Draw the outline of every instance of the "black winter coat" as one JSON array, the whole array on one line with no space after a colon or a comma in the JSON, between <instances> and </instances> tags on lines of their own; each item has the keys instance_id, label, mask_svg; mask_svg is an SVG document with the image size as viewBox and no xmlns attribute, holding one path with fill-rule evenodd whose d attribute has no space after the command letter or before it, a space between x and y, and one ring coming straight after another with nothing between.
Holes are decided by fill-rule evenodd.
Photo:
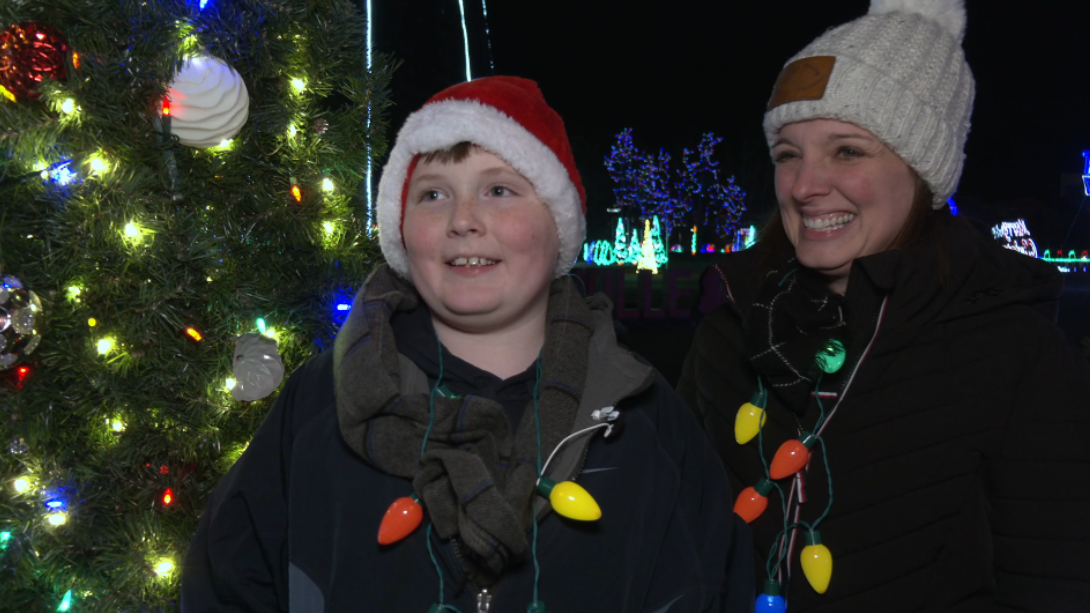
<instances>
[{"instance_id":1,"label":"black winter coat","mask_svg":"<svg viewBox=\"0 0 1090 613\"><path fill-rule=\"evenodd\" d=\"M427 551L425 528L386 548L376 542L377 529L389 503L411 491L411 483L375 469L357 456L341 437L336 406L332 351L312 359L291 377L249 447L214 493L189 551L182 576L182 612L371 612L424 613L438 600L439 578ZM591 371L584 397L613 398L624 425L608 439L595 435L588 448L575 447L578 482L597 499L604 517L592 524L568 521L550 512L540 523L541 600L555 613L619 611L669 613L751 610L752 574L749 527L731 519L729 485L711 444L677 396L653 369L616 344L607 304L603 299L591 345ZM445 579L446 603L466 613L477 610L477 586L467 579L454 544L432 535L432 544ZM463 365L461 374L449 372L455 360L445 353L451 392L480 394L508 407L529 402L531 385L481 385L493 376ZM534 565L527 558L511 568L492 590L491 612L524 612L533 596ZM435 349L434 334L396 335L397 341L420 342L421 347L402 347L403 363L415 363L420 371L402 378L435 384L435 364L422 356ZM575 427L586 426L582 410Z\"/></svg>"},{"instance_id":2,"label":"black winter coat","mask_svg":"<svg viewBox=\"0 0 1090 613\"><path fill-rule=\"evenodd\" d=\"M851 338L847 364L828 387L825 407L833 413L824 432L835 499L829 518L819 529L835 560L829 591L820 596L806 582L798 565L803 536L797 535L787 561L791 571L787 593L789 612L1063 612L1090 611L1090 373L1084 360L1071 351L1053 322L1061 280L1054 267L987 242L965 225L947 229L942 248L932 242L858 259L852 266L845 301ZM757 376L743 349L744 328L759 285L758 254L752 250L726 256L718 268L732 301L704 318L684 367L678 389L705 426L724 461L735 493L764 476L755 441L739 446L733 431L736 413L757 389ZM771 394L763 437L764 453L769 460L782 442L812 428L819 415L813 397L800 417ZM824 511L829 494L820 446L815 446L803 480L807 498L799 518L812 522ZM767 511L753 522L759 585L766 577L764 566L783 519L780 497L773 490ZM937 255L942 249L950 266L946 284L939 283Z\"/></svg>"}]
</instances>

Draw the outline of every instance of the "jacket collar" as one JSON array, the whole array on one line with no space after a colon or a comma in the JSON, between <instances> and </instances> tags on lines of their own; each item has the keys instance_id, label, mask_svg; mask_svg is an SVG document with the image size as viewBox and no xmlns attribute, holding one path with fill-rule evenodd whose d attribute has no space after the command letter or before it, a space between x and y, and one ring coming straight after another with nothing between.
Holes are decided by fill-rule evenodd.
<instances>
[{"instance_id":1,"label":"jacket collar","mask_svg":"<svg viewBox=\"0 0 1090 613\"><path fill-rule=\"evenodd\" d=\"M572 431L576 432L597 423L591 414L598 409L612 406L647 389L654 380L654 368L636 359L634 354L618 344L612 321L612 303L601 293L586 299L592 317L586 383ZM335 357L340 358L353 351L379 351L374 341L394 343L394 336L388 322L394 312L415 309L421 300L413 287L396 279L384 263L376 268L356 296L354 304L361 308L365 305L380 306L387 314L379 330L364 317L364 309L354 307L336 340ZM556 481L571 478L577 474L586 447L592 437L585 437L580 443L567 445L557 456L549 472ZM427 393L427 376L413 361L399 353L401 377L397 394ZM350 411L360 413L357 403L366 402L361 396L345 393L338 385L337 394L338 414ZM345 359L334 359L334 381L358 379L363 374L345 372ZM394 283L370 283L378 275L394 277ZM553 283L569 283L573 281L565 277Z\"/></svg>"}]
</instances>

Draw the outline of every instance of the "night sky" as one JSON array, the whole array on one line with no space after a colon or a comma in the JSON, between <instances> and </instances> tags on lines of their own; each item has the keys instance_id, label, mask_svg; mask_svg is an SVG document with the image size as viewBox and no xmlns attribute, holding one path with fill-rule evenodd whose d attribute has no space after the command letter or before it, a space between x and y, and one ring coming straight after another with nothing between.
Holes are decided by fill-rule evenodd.
<instances>
[{"instance_id":1,"label":"night sky","mask_svg":"<svg viewBox=\"0 0 1090 613\"><path fill-rule=\"evenodd\" d=\"M726 138L718 150L724 172L735 175L750 195L751 218L758 219L773 203L770 164L761 129L762 113L782 63L825 30L866 13L868 0L746 2L681 0L646 2L488 0L488 18L496 73L522 76L537 80L550 103L564 116L589 193L592 238L605 230L603 211L613 199L602 162L616 133L626 127L634 128L636 144L645 149L664 148L678 154L683 146L695 146L704 131ZM956 198L963 209L985 221L1008 216L1026 216L1041 243L1058 245L1074 217L1082 196L1061 198L1061 174L1082 174L1082 151L1090 147L1090 8L1086 2L967 0L968 24L964 47L978 85L964 174ZM398 77L409 78L420 68L409 59L392 86L404 113L423 102L399 94ZM1090 207L1085 207L1070 241L1090 240Z\"/></svg>"}]
</instances>

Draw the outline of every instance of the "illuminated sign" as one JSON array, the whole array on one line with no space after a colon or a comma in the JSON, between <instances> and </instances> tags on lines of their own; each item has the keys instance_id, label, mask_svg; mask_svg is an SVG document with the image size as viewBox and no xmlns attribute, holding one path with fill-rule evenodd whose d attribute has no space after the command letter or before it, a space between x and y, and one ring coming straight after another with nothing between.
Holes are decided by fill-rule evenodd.
<instances>
[{"instance_id":1,"label":"illuminated sign","mask_svg":"<svg viewBox=\"0 0 1090 613\"><path fill-rule=\"evenodd\" d=\"M1084 184L1084 196L1090 196L1090 151L1084 151L1082 153L1085 162L1084 167L1084 172L1082 177Z\"/></svg>"},{"instance_id":2,"label":"illuminated sign","mask_svg":"<svg viewBox=\"0 0 1090 613\"><path fill-rule=\"evenodd\" d=\"M994 226L991 230L993 238L1000 242L1004 248L1010 249L1034 257L1038 257L1037 247L1023 219L1019 219L1013 222L1003 222Z\"/></svg>"}]
</instances>

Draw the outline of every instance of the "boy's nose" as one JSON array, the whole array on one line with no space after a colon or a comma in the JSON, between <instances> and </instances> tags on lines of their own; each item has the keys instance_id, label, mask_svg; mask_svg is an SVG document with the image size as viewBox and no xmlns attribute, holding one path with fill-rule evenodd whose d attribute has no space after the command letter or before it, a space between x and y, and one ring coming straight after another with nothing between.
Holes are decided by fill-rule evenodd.
<instances>
[{"instance_id":1,"label":"boy's nose","mask_svg":"<svg viewBox=\"0 0 1090 613\"><path fill-rule=\"evenodd\" d=\"M479 216L480 211L475 196L469 195L458 195L455 200L451 213L450 224L448 234L458 235L479 234L483 232L483 224Z\"/></svg>"}]
</instances>

